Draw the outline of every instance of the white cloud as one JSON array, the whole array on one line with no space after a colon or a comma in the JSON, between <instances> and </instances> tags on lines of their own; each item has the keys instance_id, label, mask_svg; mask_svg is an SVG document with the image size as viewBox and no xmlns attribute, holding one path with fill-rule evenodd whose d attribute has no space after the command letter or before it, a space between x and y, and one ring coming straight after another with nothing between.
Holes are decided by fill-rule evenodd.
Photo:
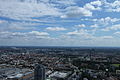
<instances>
[{"instance_id":1,"label":"white cloud","mask_svg":"<svg viewBox=\"0 0 120 80\"><path fill-rule=\"evenodd\" d=\"M95 10L95 7L92 5L88 3L88 4L85 5L84 8L90 10Z\"/></svg>"},{"instance_id":2,"label":"white cloud","mask_svg":"<svg viewBox=\"0 0 120 80\"><path fill-rule=\"evenodd\" d=\"M0 0L0 13L1 11L0 15L4 17L8 17L13 19L22 20L35 20L31 18L33 17L37 17L50 16L58 17L59 16L62 18L77 17L86 16L84 17L92 16L92 11L90 10L100 10L101 2L99 1L94 1L86 4L85 6L81 7L77 6L74 0L64 1L66 0L44 0L46 1L42 0L22 0L24 1L18 0L11 0L9 3L9 0ZM67 5L66 8L67 9L59 9L60 5ZM17 7L14 7L15 6Z\"/></svg>"},{"instance_id":3,"label":"white cloud","mask_svg":"<svg viewBox=\"0 0 120 80\"><path fill-rule=\"evenodd\" d=\"M60 4L61 5L67 5L65 6L74 5L76 4L74 0L54 0L52 1L58 3L58 6Z\"/></svg>"},{"instance_id":4,"label":"white cloud","mask_svg":"<svg viewBox=\"0 0 120 80\"><path fill-rule=\"evenodd\" d=\"M3 39L10 39L8 38L12 39L10 38L21 37L25 37L26 35L26 33L17 32L13 32L4 31L0 32L0 38Z\"/></svg>"},{"instance_id":5,"label":"white cloud","mask_svg":"<svg viewBox=\"0 0 120 80\"><path fill-rule=\"evenodd\" d=\"M39 25L40 25L40 23L36 23L28 22L8 22L6 21L5 23L5 20L3 24L0 24L0 26L4 26L5 27L0 27L0 31L20 31L25 30L23 31L34 30L35 30L39 29L34 26Z\"/></svg>"},{"instance_id":6,"label":"white cloud","mask_svg":"<svg viewBox=\"0 0 120 80\"><path fill-rule=\"evenodd\" d=\"M89 4L100 6L102 5L102 2L98 0L96 1L94 1Z\"/></svg>"},{"instance_id":7,"label":"white cloud","mask_svg":"<svg viewBox=\"0 0 120 80\"><path fill-rule=\"evenodd\" d=\"M104 18L102 18L98 21L106 23L111 22L113 22L120 21L120 19L108 17Z\"/></svg>"},{"instance_id":8,"label":"white cloud","mask_svg":"<svg viewBox=\"0 0 120 80\"><path fill-rule=\"evenodd\" d=\"M98 24L93 24L95 25L92 25L89 27L96 28L98 27Z\"/></svg>"},{"instance_id":9,"label":"white cloud","mask_svg":"<svg viewBox=\"0 0 120 80\"><path fill-rule=\"evenodd\" d=\"M12 39L19 38L27 38L32 39L30 38L35 38L40 37L38 38L42 37L40 38L47 37L50 35L46 32L41 32L37 31L25 32L13 32L3 31L1 32L0 33L0 37L1 39L5 39L9 38L7 39L12 38Z\"/></svg>"},{"instance_id":10,"label":"white cloud","mask_svg":"<svg viewBox=\"0 0 120 80\"><path fill-rule=\"evenodd\" d=\"M112 39L114 37L112 36L102 36L98 38L105 39Z\"/></svg>"},{"instance_id":11,"label":"white cloud","mask_svg":"<svg viewBox=\"0 0 120 80\"><path fill-rule=\"evenodd\" d=\"M75 25L75 27L78 27L83 28L87 26L84 24L78 24L80 25Z\"/></svg>"},{"instance_id":12,"label":"white cloud","mask_svg":"<svg viewBox=\"0 0 120 80\"><path fill-rule=\"evenodd\" d=\"M46 30L53 31L61 31L68 30L66 28L62 27L47 27Z\"/></svg>"},{"instance_id":13,"label":"white cloud","mask_svg":"<svg viewBox=\"0 0 120 80\"><path fill-rule=\"evenodd\" d=\"M107 28L102 29L102 31L106 31L115 30L119 30L120 28L120 24L115 24L117 25L114 25L110 27L105 27Z\"/></svg>"},{"instance_id":14,"label":"white cloud","mask_svg":"<svg viewBox=\"0 0 120 80\"><path fill-rule=\"evenodd\" d=\"M88 10L101 10L101 8L100 7L96 7L93 5L89 3L85 5L84 8Z\"/></svg>"},{"instance_id":15,"label":"white cloud","mask_svg":"<svg viewBox=\"0 0 120 80\"><path fill-rule=\"evenodd\" d=\"M88 19L86 20L95 22L100 25L100 24L105 25L112 24L117 22L120 21L120 19L118 18L105 17L103 18L96 19L98 18L94 19Z\"/></svg>"},{"instance_id":16,"label":"white cloud","mask_svg":"<svg viewBox=\"0 0 120 80\"><path fill-rule=\"evenodd\" d=\"M8 1L10 0L3 0L5 1L1 0L0 1L0 13L1 11L0 16L7 17L14 19L21 20L31 19L31 17L35 17L48 16L57 16L61 15L61 14L58 9L54 7L49 4L46 4L42 2L38 3L34 2L38 0L32 0L34 1L30 0L32 1L28 0L25 0L25 2L21 2L18 0L14 0Z\"/></svg>"},{"instance_id":17,"label":"white cloud","mask_svg":"<svg viewBox=\"0 0 120 80\"><path fill-rule=\"evenodd\" d=\"M111 30L107 27L108 28L100 29L103 31L107 31Z\"/></svg>"},{"instance_id":18,"label":"white cloud","mask_svg":"<svg viewBox=\"0 0 120 80\"><path fill-rule=\"evenodd\" d=\"M101 1L95 1L88 3L83 6L84 7L75 6L71 6L66 8L65 10L65 14L60 17L62 18L66 18L73 17L77 17L86 16L84 17L92 16L92 11L95 10L101 10L100 5L101 7L102 3Z\"/></svg>"},{"instance_id":19,"label":"white cloud","mask_svg":"<svg viewBox=\"0 0 120 80\"><path fill-rule=\"evenodd\" d=\"M68 32L66 36L66 38L68 38L74 39L75 42L75 39L84 40L92 40L92 41L96 40L97 41L102 40L106 39L104 40L109 39L113 39L113 36L104 36L106 35L102 36L96 36L88 31L89 30L81 29L79 30L77 30L72 32ZM70 36L71 37L69 37L69 36Z\"/></svg>"},{"instance_id":20,"label":"white cloud","mask_svg":"<svg viewBox=\"0 0 120 80\"><path fill-rule=\"evenodd\" d=\"M50 35L46 32L33 31L29 32L30 35L42 36L46 36Z\"/></svg>"},{"instance_id":21,"label":"white cloud","mask_svg":"<svg viewBox=\"0 0 120 80\"><path fill-rule=\"evenodd\" d=\"M1 20L0 20L0 24L1 24L7 21Z\"/></svg>"},{"instance_id":22,"label":"white cloud","mask_svg":"<svg viewBox=\"0 0 120 80\"><path fill-rule=\"evenodd\" d=\"M70 6L72 7L68 7L67 6L65 15L62 15L61 18L64 18L75 17L88 16L92 16L92 12L84 8L76 6Z\"/></svg>"},{"instance_id":23,"label":"white cloud","mask_svg":"<svg viewBox=\"0 0 120 80\"><path fill-rule=\"evenodd\" d=\"M120 35L120 32L118 31L114 33L116 35Z\"/></svg>"},{"instance_id":24,"label":"white cloud","mask_svg":"<svg viewBox=\"0 0 120 80\"><path fill-rule=\"evenodd\" d=\"M94 37L89 33L88 32L88 31L84 29L79 29L81 30L76 30L72 32L68 32L67 35L73 37L74 37L74 36L78 38L78 36L82 39L88 39L89 38L90 39Z\"/></svg>"},{"instance_id":25,"label":"white cloud","mask_svg":"<svg viewBox=\"0 0 120 80\"><path fill-rule=\"evenodd\" d=\"M76 35L80 35L82 33L80 33L76 30L77 31L69 32L68 31L67 35L73 35L71 36Z\"/></svg>"},{"instance_id":26,"label":"white cloud","mask_svg":"<svg viewBox=\"0 0 120 80\"><path fill-rule=\"evenodd\" d=\"M33 27L27 27L17 25L15 26L11 26L7 28L10 30L32 30L37 28Z\"/></svg>"},{"instance_id":27,"label":"white cloud","mask_svg":"<svg viewBox=\"0 0 120 80\"><path fill-rule=\"evenodd\" d=\"M111 12L120 12L120 3L119 5L120 1L119 0L115 0L115 1L110 3L106 1L103 3L105 3L105 7L106 11Z\"/></svg>"},{"instance_id":28,"label":"white cloud","mask_svg":"<svg viewBox=\"0 0 120 80\"><path fill-rule=\"evenodd\" d=\"M99 1L95 1L85 4L84 7L85 9L92 10L101 10L101 7L100 7L102 4L102 2L98 0Z\"/></svg>"},{"instance_id":29,"label":"white cloud","mask_svg":"<svg viewBox=\"0 0 120 80\"><path fill-rule=\"evenodd\" d=\"M98 22L104 24L112 23L120 21L120 19L118 18L106 17L102 18L92 18L94 19L86 18L80 20L85 21L91 21Z\"/></svg>"},{"instance_id":30,"label":"white cloud","mask_svg":"<svg viewBox=\"0 0 120 80\"><path fill-rule=\"evenodd\" d=\"M80 35L87 34L87 30L82 29L78 31L78 30L72 32L68 32L67 35L72 35L70 36L78 35L76 36Z\"/></svg>"}]
</instances>

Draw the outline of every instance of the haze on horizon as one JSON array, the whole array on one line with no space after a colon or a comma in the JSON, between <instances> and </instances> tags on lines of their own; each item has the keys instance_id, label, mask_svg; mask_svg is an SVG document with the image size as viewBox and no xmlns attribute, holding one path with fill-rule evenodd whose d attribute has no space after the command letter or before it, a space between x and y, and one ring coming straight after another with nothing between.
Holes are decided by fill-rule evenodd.
<instances>
[{"instance_id":1,"label":"haze on horizon","mask_svg":"<svg viewBox=\"0 0 120 80\"><path fill-rule=\"evenodd\" d=\"M120 47L120 0L0 0L0 46L51 46L113 46Z\"/></svg>"}]
</instances>

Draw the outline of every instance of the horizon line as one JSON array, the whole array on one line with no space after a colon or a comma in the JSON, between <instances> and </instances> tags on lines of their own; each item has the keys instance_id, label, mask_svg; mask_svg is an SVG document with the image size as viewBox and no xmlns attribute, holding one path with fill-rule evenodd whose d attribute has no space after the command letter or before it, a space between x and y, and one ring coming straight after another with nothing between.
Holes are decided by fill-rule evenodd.
<instances>
[{"instance_id":1,"label":"horizon line","mask_svg":"<svg viewBox=\"0 0 120 80\"><path fill-rule=\"evenodd\" d=\"M2 45L4 46L0 46L1 47L61 47L59 48L63 47L67 47L70 48L68 47L72 48L76 48L74 47L79 48L83 48L81 47L88 48L100 48L98 47L102 48L101 47L105 48L109 47L107 48L120 48L120 46L35 46L29 45L31 46L27 45L20 45L22 46L18 45L16 46L14 45Z\"/></svg>"}]
</instances>

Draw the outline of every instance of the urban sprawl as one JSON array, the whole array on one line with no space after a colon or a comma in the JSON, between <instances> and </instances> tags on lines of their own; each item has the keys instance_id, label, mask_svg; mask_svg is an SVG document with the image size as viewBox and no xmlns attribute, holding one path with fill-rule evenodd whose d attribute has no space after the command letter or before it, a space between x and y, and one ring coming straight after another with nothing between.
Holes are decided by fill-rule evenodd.
<instances>
[{"instance_id":1,"label":"urban sprawl","mask_svg":"<svg viewBox=\"0 0 120 80\"><path fill-rule=\"evenodd\" d=\"M120 80L120 48L99 48L89 47L91 48L83 47L40 47L0 47L0 80Z\"/></svg>"}]
</instances>

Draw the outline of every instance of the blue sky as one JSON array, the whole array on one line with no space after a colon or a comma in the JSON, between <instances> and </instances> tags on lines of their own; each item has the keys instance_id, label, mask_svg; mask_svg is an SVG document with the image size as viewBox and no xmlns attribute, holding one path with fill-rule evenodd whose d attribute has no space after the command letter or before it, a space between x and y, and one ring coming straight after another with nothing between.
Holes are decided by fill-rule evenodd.
<instances>
[{"instance_id":1,"label":"blue sky","mask_svg":"<svg viewBox=\"0 0 120 80\"><path fill-rule=\"evenodd\" d=\"M113 46L120 47L120 0L0 0L0 46Z\"/></svg>"}]
</instances>

